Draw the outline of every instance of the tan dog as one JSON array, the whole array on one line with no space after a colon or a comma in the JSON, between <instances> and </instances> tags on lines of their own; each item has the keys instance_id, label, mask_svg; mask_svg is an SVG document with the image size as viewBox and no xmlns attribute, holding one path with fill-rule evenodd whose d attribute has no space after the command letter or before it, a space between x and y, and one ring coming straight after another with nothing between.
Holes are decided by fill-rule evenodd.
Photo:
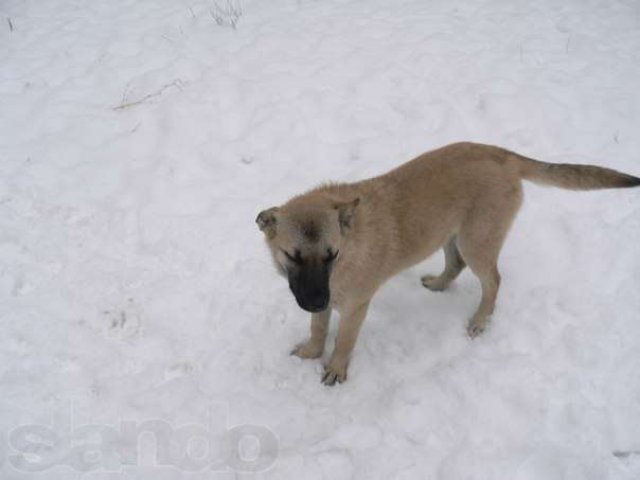
<instances>
[{"instance_id":1,"label":"tan dog","mask_svg":"<svg viewBox=\"0 0 640 480\"><path fill-rule=\"evenodd\" d=\"M480 281L482 292L480 305L468 324L468 333L472 338L483 331L493 310L500 282L497 261L502 244L522 201L521 179L568 189L583 190L640 186L640 178L595 166L546 163L530 159L498 147L469 143L457 143L424 154L384 175L355 183L324 185L292 199L282 206L260 212L256 220L265 237L279 271L288 278L290 288L301 308L311 312L311 338L291 352L302 358L319 358L323 353L331 309L337 309L341 318L333 353L322 378L323 383L330 385L346 380L349 359L372 296L389 277L427 258L440 247L444 248L446 266L442 274L422 276L422 285L433 291L445 290L467 264Z\"/></svg>"}]
</instances>

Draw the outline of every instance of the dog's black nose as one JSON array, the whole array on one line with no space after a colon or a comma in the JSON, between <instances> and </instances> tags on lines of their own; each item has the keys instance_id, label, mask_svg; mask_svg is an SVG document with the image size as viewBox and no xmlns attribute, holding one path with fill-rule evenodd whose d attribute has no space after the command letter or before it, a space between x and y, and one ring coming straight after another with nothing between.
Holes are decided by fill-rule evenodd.
<instances>
[{"instance_id":1,"label":"dog's black nose","mask_svg":"<svg viewBox=\"0 0 640 480\"><path fill-rule=\"evenodd\" d=\"M298 302L301 307L306 310L310 312L317 312L324 311L328 307L329 299L327 295L321 294L323 295L316 295L308 297L303 300Z\"/></svg>"},{"instance_id":2,"label":"dog's black nose","mask_svg":"<svg viewBox=\"0 0 640 480\"><path fill-rule=\"evenodd\" d=\"M327 307L328 303L325 299L321 299L316 301L309 304L309 309L314 312L319 312L325 310Z\"/></svg>"}]
</instances>

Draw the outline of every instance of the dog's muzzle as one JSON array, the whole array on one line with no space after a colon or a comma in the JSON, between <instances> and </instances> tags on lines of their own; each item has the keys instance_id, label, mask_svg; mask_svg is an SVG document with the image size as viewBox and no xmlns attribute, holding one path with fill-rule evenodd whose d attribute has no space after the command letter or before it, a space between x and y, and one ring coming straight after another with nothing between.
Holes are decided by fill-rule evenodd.
<instances>
[{"instance_id":1,"label":"dog's muzzle","mask_svg":"<svg viewBox=\"0 0 640 480\"><path fill-rule=\"evenodd\" d=\"M330 301L329 278L329 269L321 266L317 268L302 268L295 272L288 275L290 289L294 295L299 306L308 312L315 313L323 311L327 309Z\"/></svg>"}]
</instances>

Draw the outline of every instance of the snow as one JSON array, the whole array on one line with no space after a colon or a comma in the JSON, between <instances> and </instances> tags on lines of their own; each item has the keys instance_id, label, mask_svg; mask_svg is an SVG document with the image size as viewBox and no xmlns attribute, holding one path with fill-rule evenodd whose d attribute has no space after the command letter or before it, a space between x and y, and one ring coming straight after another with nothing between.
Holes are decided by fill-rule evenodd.
<instances>
[{"instance_id":1,"label":"snow","mask_svg":"<svg viewBox=\"0 0 640 480\"><path fill-rule=\"evenodd\" d=\"M433 294L420 287L419 275L441 269L441 254L393 279L376 295L354 353L347 382L331 389L320 384L321 363L289 357L289 350L308 335L308 320L273 269L254 219L257 213L325 180L355 180L381 173L422 152L460 139L498 144L547 161L590 162L640 175L638 132L640 118L640 3L620 0L565 2L322 0L213 1L135 0L104 2L6 0L0 10L0 138L0 477L8 479L206 479L231 478L290 479L640 479L640 199L638 190L579 193L526 186L526 200L501 256L503 284L491 328L475 341L465 338L464 327L480 296L477 281L466 271L447 293ZM183 458L166 467L154 455L163 448L140 426L155 419L172 429L173 460L184 454L189 430L210 432L209 451L189 442L190 468ZM140 438L123 435L121 424L133 421ZM107 439L82 425L99 425L115 435ZM258 458L266 459L257 472L238 472ZM242 449L235 456L222 453L223 442Z\"/></svg>"}]
</instances>

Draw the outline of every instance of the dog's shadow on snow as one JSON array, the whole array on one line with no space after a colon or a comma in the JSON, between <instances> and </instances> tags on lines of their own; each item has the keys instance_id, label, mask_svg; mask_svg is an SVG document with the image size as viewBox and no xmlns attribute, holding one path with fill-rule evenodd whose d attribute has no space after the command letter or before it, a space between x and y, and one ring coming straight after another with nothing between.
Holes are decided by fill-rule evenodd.
<instances>
[{"instance_id":1,"label":"dog's shadow on snow","mask_svg":"<svg viewBox=\"0 0 640 480\"><path fill-rule=\"evenodd\" d=\"M393 366L418 365L423 370L447 360L458 353L469 341L466 331L467 323L475 310L480 297L480 286L473 275L465 271L445 292L432 292L421 285L420 277L427 273L438 273L442 267L436 262L431 260L394 277L379 290L370 306L368 316L361 334L362 350L372 363L380 362L379 368L392 370Z\"/></svg>"}]
</instances>

